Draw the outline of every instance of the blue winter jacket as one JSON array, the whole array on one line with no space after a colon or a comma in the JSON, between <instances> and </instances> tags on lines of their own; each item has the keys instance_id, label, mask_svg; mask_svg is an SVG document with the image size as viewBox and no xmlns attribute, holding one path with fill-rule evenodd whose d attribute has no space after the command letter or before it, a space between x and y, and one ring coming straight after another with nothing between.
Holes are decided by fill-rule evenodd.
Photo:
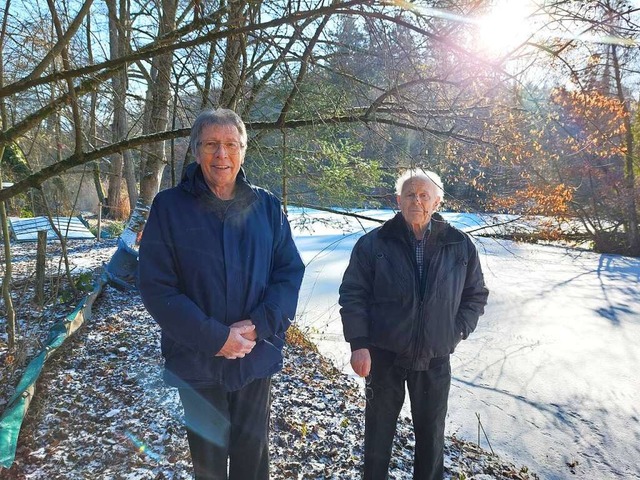
<instances>
[{"instance_id":1,"label":"blue winter jacket","mask_svg":"<svg viewBox=\"0 0 640 480\"><path fill-rule=\"evenodd\" d=\"M291 235L289 224L278 199L268 191L249 184L241 170L237 179L249 193L244 195L243 201L232 203L223 220L214 213L211 201L213 195L206 187L199 164L191 164L179 186L160 192L154 199L141 241L139 253L139 288L145 307L160 326L162 333L161 347L165 362L165 382L178 388L187 385L198 387L218 386L230 391L239 389L255 379L268 377L281 369L284 335L295 314L304 266ZM227 340L231 324L249 318L255 324L258 341L253 350L243 358L231 360L215 356Z\"/></svg>"}]
</instances>

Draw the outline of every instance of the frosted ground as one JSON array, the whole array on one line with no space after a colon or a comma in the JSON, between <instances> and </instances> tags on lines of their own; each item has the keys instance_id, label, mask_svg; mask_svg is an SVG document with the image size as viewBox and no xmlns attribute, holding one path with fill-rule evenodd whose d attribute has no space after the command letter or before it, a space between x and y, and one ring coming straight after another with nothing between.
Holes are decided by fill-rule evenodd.
<instances>
[{"instance_id":1,"label":"frosted ground","mask_svg":"<svg viewBox=\"0 0 640 480\"><path fill-rule=\"evenodd\" d=\"M519 465L527 465L543 479L640 479L640 349L640 259L551 246L525 244L485 238L476 238L487 283L491 291L488 305L475 333L457 349L452 360L453 376L446 433L476 442L478 438L478 416L487 436L481 435L482 446ZM294 210L290 214L297 242L307 267L299 308L303 328L308 328L321 351L346 372L352 373L348 364L349 348L342 340L337 291L352 248L362 232L378 225L374 222L332 217L325 213ZM473 215L444 213L445 218L463 229L474 230L488 221ZM394 213L389 211L364 211L363 215L385 219Z\"/></svg>"}]
</instances>

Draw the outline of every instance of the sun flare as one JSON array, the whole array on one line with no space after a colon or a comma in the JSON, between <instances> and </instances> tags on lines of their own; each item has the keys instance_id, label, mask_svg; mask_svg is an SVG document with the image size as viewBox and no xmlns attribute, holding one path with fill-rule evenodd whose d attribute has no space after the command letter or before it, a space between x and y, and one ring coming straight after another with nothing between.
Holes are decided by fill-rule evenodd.
<instances>
[{"instance_id":1,"label":"sun flare","mask_svg":"<svg viewBox=\"0 0 640 480\"><path fill-rule=\"evenodd\" d=\"M487 14L479 18L477 22L478 28L478 49L490 55L499 55L507 53L516 48L529 38L533 30L530 18L532 11L532 4L526 0L498 0Z\"/></svg>"}]
</instances>

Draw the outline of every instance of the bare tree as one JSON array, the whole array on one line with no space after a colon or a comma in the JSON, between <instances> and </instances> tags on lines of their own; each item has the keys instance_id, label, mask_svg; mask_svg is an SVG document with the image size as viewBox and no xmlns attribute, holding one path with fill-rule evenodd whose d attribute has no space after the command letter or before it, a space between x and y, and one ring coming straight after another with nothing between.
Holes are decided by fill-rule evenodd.
<instances>
[{"instance_id":1,"label":"bare tree","mask_svg":"<svg viewBox=\"0 0 640 480\"><path fill-rule=\"evenodd\" d=\"M170 69L164 74L164 65L171 65L172 59L207 58L191 63L191 70L180 69L184 76L179 83L182 93L176 92L175 108L184 108L183 113L172 112L172 118L192 119L197 110L217 96L221 105L233 106L241 112L258 139L270 132L333 128L336 132L351 125L363 125L381 140L388 134L382 127L377 132L375 126L386 126L394 131L409 130L424 136L467 142L483 142L475 131L457 122L450 108L472 93L461 94L466 87L456 76L455 69L435 70L440 60L445 57L450 65L462 65L475 60L471 54L443 35L444 29L427 15L393 6L370 5L363 0L339 3L319 1L307 6L282 2L259 3L238 1L218 6L203 4L199 17L190 20L186 10L178 16L173 5L161 4L155 9L140 9L136 18L161 13L155 20L166 26L145 45L140 34L132 37L129 50L90 64L76 63L76 68L29 74L0 89L0 96L8 97L23 92L32 92L59 80L75 79L74 90L62 94L21 116L0 134L0 141L10 141L36 129L40 122L68 103L74 94L77 98L104 88L106 83L126 71L130 83L135 72L128 66L138 66L139 79L151 78L148 99L139 99L137 89L127 110L129 125L126 138L115 137L106 146L82 148L62 160L47 166L0 194L7 197L38 185L65 170L89 161L141 148L140 196L147 207L159 187L161 174L166 162L163 141L183 137L189 130L178 126L167 132L169 99L163 75L168 75L166 85L170 85ZM380 71L371 76L364 72L339 71L330 60L333 56L331 33L326 27L334 19L353 17L379 31L381 39L391 26L406 33L405 38L421 39L399 54L414 57L414 64L382 63ZM330 76L342 78L342 84L334 83L333 92L322 89L322 84ZM151 59L154 64L148 76L139 66ZM360 52L353 48L339 53L357 56ZM435 49L443 52L439 60L428 53ZM96 131L104 131L106 120L103 116ZM112 18L115 11L115 3L109 2ZM178 19L180 23L168 25L169 18ZM121 83L112 83L114 90L123 88ZM387 49L386 42L371 47ZM428 104L434 99L447 99L437 104Z\"/></svg>"},{"instance_id":2,"label":"bare tree","mask_svg":"<svg viewBox=\"0 0 640 480\"><path fill-rule=\"evenodd\" d=\"M90 103L88 115L89 121L87 136L91 147L96 148L99 143L97 133L97 111L98 95L96 91L90 92ZM102 185L100 173L100 163L97 161L92 163L92 176L98 199L98 205L101 206L106 204L104 189ZM92 31L90 17L86 17L86 30L87 58L89 65L94 63L92 44Z\"/></svg>"}]
</instances>

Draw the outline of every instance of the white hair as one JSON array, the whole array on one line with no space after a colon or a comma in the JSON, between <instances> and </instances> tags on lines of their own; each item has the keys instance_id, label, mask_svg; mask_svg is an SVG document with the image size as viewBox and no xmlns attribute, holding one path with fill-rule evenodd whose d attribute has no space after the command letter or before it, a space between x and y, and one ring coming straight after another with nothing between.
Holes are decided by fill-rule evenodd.
<instances>
[{"instance_id":1,"label":"white hair","mask_svg":"<svg viewBox=\"0 0 640 480\"><path fill-rule=\"evenodd\" d=\"M418 179L426 180L436 186L436 195L439 201L442 201L444 192L443 184L439 175L434 172L417 168L412 168L403 172L397 180L395 186L397 195L401 195L404 184L409 180Z\"/></svg>"}]
</instances>

